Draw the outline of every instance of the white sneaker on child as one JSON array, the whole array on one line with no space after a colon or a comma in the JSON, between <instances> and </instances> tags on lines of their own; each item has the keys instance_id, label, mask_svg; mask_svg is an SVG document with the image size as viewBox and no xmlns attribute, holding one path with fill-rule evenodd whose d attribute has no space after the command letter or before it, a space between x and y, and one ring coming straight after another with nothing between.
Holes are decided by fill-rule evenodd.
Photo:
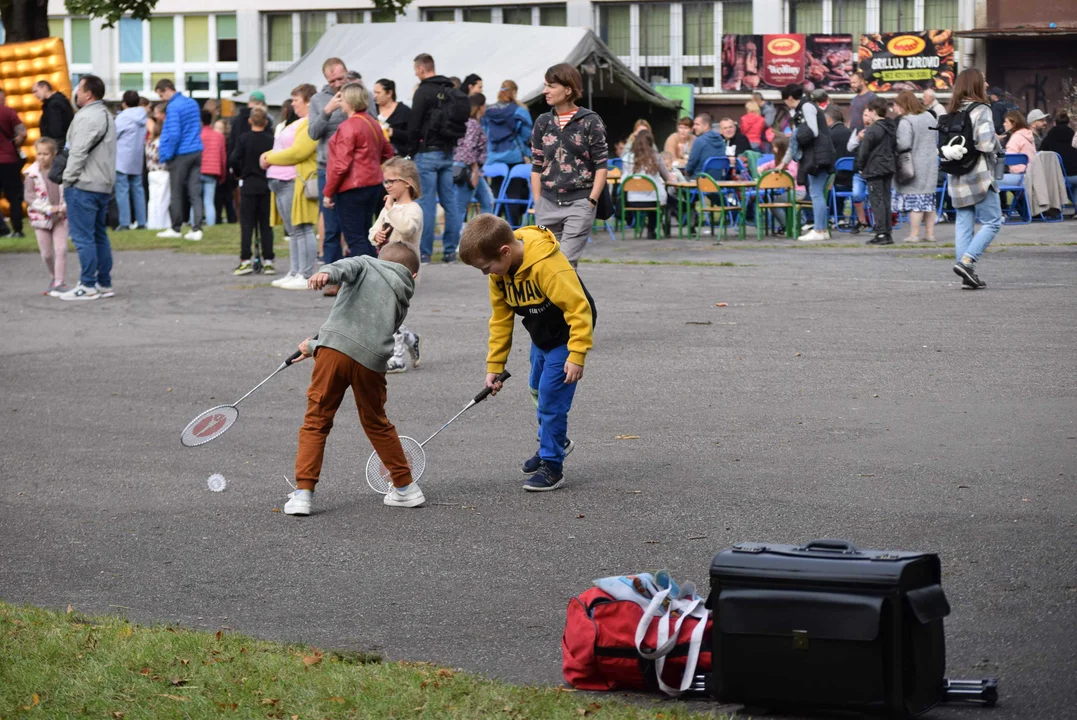
<instances>
[{"instance_id":1,"label":"white sneaker on child","mask_svg":"<svg viewBox=\"0 0 1077 720\"><path fill-rule=\"evenodd\" d=\"M425 497L422 492L417 483L413 482L402 490L394 487L389 493L384 496L383 502L386 506L395 507L413 508L420 506L425 503Z\"/></svg>"},{"instance_id":2,"label":"white sneaker on child","mask_svg":"<svg viewBox=\"0 0 1077 720\"><path fill-rule=\"evenodd\" d=\"M386 374L406 372L408 368L405 356L407 352L406 334L402 332L394 333L394 347L393 356L388 360Z\"/></svg>"},{"instance_id":3,"label":"white sneaker on child","mask_svg":"<svg viewBox=\"0 0 1077 720\"><path fill-rule=\"evenodd\" d=\"M285 505L283 512L288 515L305 516L309 516L311 511L313 491L298 489L290 493L288 502Z\"/></svg>"}]
</instances>

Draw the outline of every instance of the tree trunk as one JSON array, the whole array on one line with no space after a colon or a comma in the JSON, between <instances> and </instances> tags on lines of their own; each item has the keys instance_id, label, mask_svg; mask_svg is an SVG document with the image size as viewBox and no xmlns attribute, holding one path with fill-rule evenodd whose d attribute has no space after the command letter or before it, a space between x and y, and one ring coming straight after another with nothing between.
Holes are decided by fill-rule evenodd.
<instances>
[{"instance_id":1,"label":"tree trunk","mask_svg":"<svg viewBox=\"0 0 1077 720\"><path fill-rule=\"evenodd\" d=\"M1 0L0 7L5 33L5 43L11 43L22 42L49 37L47 0Z\"/></svg>"}]
</instances>

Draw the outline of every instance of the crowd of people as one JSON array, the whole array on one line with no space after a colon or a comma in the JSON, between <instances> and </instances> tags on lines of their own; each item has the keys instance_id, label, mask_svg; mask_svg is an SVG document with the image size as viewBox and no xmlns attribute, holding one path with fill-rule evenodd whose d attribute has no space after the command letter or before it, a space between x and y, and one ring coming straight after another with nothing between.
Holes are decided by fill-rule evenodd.
<instances>
[{"instance_id":1,"label":"crowd of people","mask_svg":"<svg viewBox=\"0 0 1077 720\"><path fill-rule=\"evenodd\" d=\"M1077 192L1077 143L1064 110L1051 118L1036 108L1024 116L998 87L976 86L983 76L963 72L947 108L942 106L931 89L886 100L869 91L862 75L853 75L849 117L822 91L787 85L776 104L755 92L739 119L701 114L682 119L661 144L647 120L638 120L629 136L609 146L606 126L595 112L575 104L583 94L582 78L572 65L555 65L547 71L544 97L550 110L533 121L512 80L500 82L495 103L487 104L482 77L472 74L462 80L437 74L433 57L421 53L414 61L416 84L411 107L399 100L395 82L380 78L371 89L337 57L323 62L324 86L295 86L275 121L261 92L254 92L229 127L216 100L200 105L164 78L155 85L156 103L128 90L115 116L103 102L103 83L93 75L84 76L74 94L78 111L45 80L33 86L42 107L36 162L24 170L18 150L27 128L0 97L0 134L12 141L0 144L0 189L11 204L11 236L21 236L23 198L50 277L47 294L71 301L111 296L111 256L105 227L156 229L159 237L201 241L204 226L239 220L239 262L232 273L276 275L273 226L281 225L290 248L288 272L271 283L281 289L305 289L318 259L330 263L345 256L374 255L392 232L414 243L424 265L432 261L439 203L443 210L442 263L454 263L462 226L471 206L489 214L499 193L510 199L505 214L515 227L526 209L532 209L537 222L553 230L573 266L582 255L607 184L608 160L617 156L623 173L649 176L657 192L630 191L618 200L631 210L660 203L667 211L649 215L647 233L656 238L658 221L669 234L675 190L667 182L696 178L715 157L734 161L752 156L752 175L776 169L794 175L797 199L811 204L811 219L798 239L807 242L830 239L829 179L848 196L852 209L842 229L872 228L871 245L893 244L892 218L901 213L910 217L908 242L933 241L940 183L937 118L969 108L983 138L976 152L1022 154L1029 162L1012 164L1000 175L993 160L989 179L952 175L948 183L959 235L969 234L966 201L977 207L975 219L998 232L1003 211L979 205L1030 172L1042 150L1058 153L1066 194ZM66 286L64 249L69 235L78 249L82 271L76 287ZM418 347L418 335L401 332L400 347ZM853 170L834 171L841 158L852 158ZM323 293L332 297L339 288L329 283ZM487 178L484 168L505 166ZM67 162L60 175L52 165ZM767 152L775 159L756 163Z\"/></svg>"}]
</instances>

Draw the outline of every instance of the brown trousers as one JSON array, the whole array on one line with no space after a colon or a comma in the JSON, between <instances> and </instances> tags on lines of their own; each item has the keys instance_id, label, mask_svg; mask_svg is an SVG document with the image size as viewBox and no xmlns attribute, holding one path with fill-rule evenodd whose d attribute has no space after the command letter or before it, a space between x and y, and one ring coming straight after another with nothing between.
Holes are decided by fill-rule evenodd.
<instances>
[{"instance_id":1,"label":"brown trousers","mask_svg":"<svg viewBox=\"0 0 1077 720\"><path fill-rule=\"evenodd\" d=\"M349 387L351 387L364 431L374 449L390 472L395 487L404 487L412 482L411 472L396 429L385 416L386 386L385 375L368 369L345 354L329 347L319 347L316 351L314 368L308 394L308 405L303 425L299 431L295 475L297 489L313 490L318 481L322 465L326 440L333 425L335 415Z\"/></svg>"}]
</instances>

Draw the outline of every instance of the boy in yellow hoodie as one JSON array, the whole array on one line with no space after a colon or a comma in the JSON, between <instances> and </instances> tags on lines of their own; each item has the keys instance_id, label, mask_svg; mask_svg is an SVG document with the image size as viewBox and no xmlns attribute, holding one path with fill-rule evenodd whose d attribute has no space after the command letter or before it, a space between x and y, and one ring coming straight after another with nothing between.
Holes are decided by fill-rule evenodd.
<instances>
[{"instance_id":1,"label":"boy in yellow hoodie","mask_svg":"<svg viewBox=\"0 0 1077 720\"><path fill-rule=\"evenodd\" d=\"M539 452L523 464L523 472L529 476L523 488L535 492L555 490L564 483L563 461L574 445L567 439L567 419L577 382L583 377L585 356L591 347L597 313L594 302L551 231L541 226L522 227L514 232L504 219L483 213L467 223L460 241L458 256L461 261L478 269L488 276L492 314L489 323L490 332L486 384L496 394L502 387L495 379L502 372L511 349L515 315L522 316L524 326L532 338L529 385L536 406L539 429Z\"/></svg>"}]
</instances>

